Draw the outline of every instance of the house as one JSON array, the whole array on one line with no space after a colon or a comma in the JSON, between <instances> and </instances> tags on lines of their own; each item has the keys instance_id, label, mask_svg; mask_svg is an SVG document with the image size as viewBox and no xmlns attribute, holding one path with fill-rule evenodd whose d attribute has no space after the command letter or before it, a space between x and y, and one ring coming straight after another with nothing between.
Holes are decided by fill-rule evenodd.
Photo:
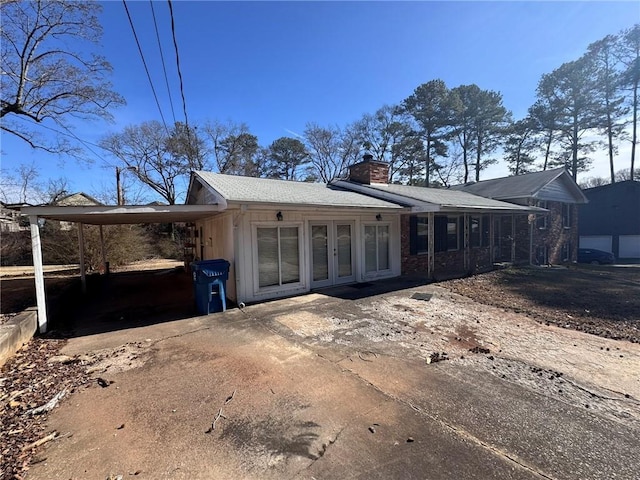
<instances>
[{"instance_id":1,"label":"house","mask_svg":"<svg viewBox=\"0 0 640 480\"><path fill-rule=\"evenodd\" d=\"M103 204L91 196L83 192L79 192L67 195L53 202L52 205L57 206L98 206ZM60 221L60 229L67 231L73 229L73 222Z\"/></svg>"},{"instance_id":2,"label":"house","mask_svg":"<svg viewBox=\"0 0 640 480\"><path fill-rule=\"evenodd\" d=\"M504 246L509 244L514 236L517 244L516 261L538 264L555 264L565 262L573 262L577 261L578 235L578 206L587 203L587 198L569 174L564 168L488 180L456 186L451 188L485 197L521 205L535 206L548 210L547 214L538 214L534 217L518 216L511 219L504 217L495 225L496 251L496 261L504 260L506 256Z\"/></svg>"},{"instance_id":3,"label":"house","mask_svg":"<svg viewBox=\"0 0 640 480\"><path fill-rule=\"evenodd\" d=\"M29 204L21 203L8 204L0 201L0 232L5 233L24 231L29 230L29 224L28 219L21 214L20 210L22 207L29 206Z\"/></svg>"},{"instance_id":4,"label":"house","mask_svg":"<svg viewBox=\"0 0 640 480\"><path fill-rule=\"evenodd\" d=\"M204 172L192 172L186 203L190 205L218 205L220 212L205 219L196 221L194 230L195 256L200 259L224 258L232 264L226 290L228 298L237 302L253 302L307 292L315 288L393 277L401 274L400 243L400 212L405 209L397 204L329 185L227 175Z\"/></svg>"},{"instance_id":5,"label":"house","mask_svg":"<svg viewBox=\"0 0 640 480\"><path fill-rule=\"evenodd\" d=\"M220 212L195 222L193 228L196 259L224 258L231 263L226 296L237 302L252 302L302 293L321 287L395 277L404 274L419 274L429 278L464 274L492 268L494 252L493 231L495 222L504 216L527 215L545 210L526 205L518 205L453 190L387 185L388 165L373 161L371 156L351 167L348 179L334 181L328 185L216 174L209 172L193 172L187 196L187 205L218 205Z\"/></svg>"},{"instance_id":6,"label":"house","mask_svg":"<svg viewBox=\"0 0 640 480\"><path fill-rule=\"evenodd\" d=\"M590 203L580 206L579 241L581 248L591 248L611 252L620 260L626 262L640 262L640 181L629 180L587 189L583 191Z\"/></svg>"},{"instance_id":7,"label":"house","mask_svg":"<svg viewBox=\"0 0 640 480\"><path fill-rule=\"evenodd\" d=\"M375 161L366 154L363 161L350 167L348 179L335 181L333 185L346 189L396 203L405 207L407 211L401 213L401 257L403 274L422 274L429 278L443 278L492 269L495 261L499 259L512 262L516 260L521 238L525 249L529 246L529 229L526 224L527 215L537 212L547 212L539 208L501 201L458 190L388 184L388 164ZM517 225L514 220L517 216L525 219L523 231L514 231ZM499 233L506 223L510 226L508 231L509 241L503 240Z\"/></svg>"}]
</instances>

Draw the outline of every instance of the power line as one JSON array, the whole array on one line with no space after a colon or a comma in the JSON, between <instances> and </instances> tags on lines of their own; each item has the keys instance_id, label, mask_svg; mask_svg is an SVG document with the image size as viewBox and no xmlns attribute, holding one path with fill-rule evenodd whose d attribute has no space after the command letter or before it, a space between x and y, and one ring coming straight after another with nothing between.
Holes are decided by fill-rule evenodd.
<instances>
[{"instance_id":1,"label":"power line","mask_svg":"<svg viewBox=\"0 0 640 480\"><path fill-rule=\"evenodd\" d=\"M180 82L180 89L182 100L184 116L185 116L185 123L187 127L187 133L189 132L188 123L186 104L183 86L183 79L180 67L179 53L176 36L174 18L172 4L172 0L168 0L169 9L170 11L171 25L173 40L175 51L178 75Z\"/></svg>"},{"instance_id":2,"label":"power line","mask_svg":"<svg viewBox=\"0 0 640 480\"><path fill-rule=\"evenodd\" d=\"M122 0L133 34L147 75L156 103L158 109L163 123L168 135L170 135L158 98L154 87L140 43L127 5L126 0Z\"/></svg>"},{"instance_id":3,"label":"power line","mask_svg":"<svg viewBox=\"0 0 640 480\"><path fill-rule=\"evenodd\" d=\"M106 159L99 154L88 145L95 146L93 147L104 148L99 145L86 140L81 139L66 126L58 123L58 125L66 131L66 133L43 124L44 123L37 122L33 120L30 120L30 123L37 126L48 130L58 134L74 138L82 144L92 153L103 161L107 163Z\"/></svg>"},{"instance_id":4,"label":"power line","mask_svg":"<svg viewBox=\"0 0 640 480\"><path fill-rule=\"evenodd\" d=\"M166 67L162 48L159 33L156 19L155 12L153 5L153 0L149 0L151 8L155 30L162 64L164 75L166 85L172 114L174 125L176 122L175 113L171 93L168 80Z\"/></svg>"}]
</instances>

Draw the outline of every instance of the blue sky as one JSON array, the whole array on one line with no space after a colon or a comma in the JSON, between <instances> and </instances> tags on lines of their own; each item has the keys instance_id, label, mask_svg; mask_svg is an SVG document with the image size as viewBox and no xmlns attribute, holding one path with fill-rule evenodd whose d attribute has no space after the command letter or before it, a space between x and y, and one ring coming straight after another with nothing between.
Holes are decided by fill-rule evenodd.
<instances>
[{"instance_id":1,"label":"blue sky","mask_svg":"<svg viewBox=\"0 0 640 480\"><path fill-rule=\"evenodd\" d=\"M291 132L303 132L306 122L345 125L386 104L399 103L419 85L439 77L450 87L471 83L503 93L505 106L520 119L534 100L536 85L542 75L581 55L590 43L640 21L640 2L243 2L195 2L174 0L174 11L188 116L191 123L211 119L245 122L263 146ZM160 118L121 1L105 2L101 20L104 30L101 53L113 64L113 88L126 98L128 105L114 111L115 123L76 124L75 134L86 142L97 143L103 134L117 131L130 124ZM91 193L113 187L115 176L101 166L109 155L93 146L95 164L88 166L29 149L14 138L2 134L2 169L11 171L21 163L35 162L40 169L40 180L67 175L73 189ZM127 1L167 122L173 121L166 90L148 1ZM167 2L154 1L177 120L183 120ZM607 162L598 160L586 176L607 175ZM507 174L504 166L490 169L482 178Z\"/></svg>"}]
</instances>

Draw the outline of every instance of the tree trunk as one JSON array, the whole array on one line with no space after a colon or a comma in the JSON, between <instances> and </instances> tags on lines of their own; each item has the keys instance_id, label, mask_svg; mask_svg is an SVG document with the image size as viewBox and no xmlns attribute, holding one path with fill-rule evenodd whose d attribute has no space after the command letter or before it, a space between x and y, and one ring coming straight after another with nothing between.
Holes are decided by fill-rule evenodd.
<instances>
[{"instance_id":1,"label":"tree trunk","mask_svg":"<svg viewBox=\"0 0 640 480\"><path fill-rule=\"evenodd\" d=\"M545 158L544 160L543 171L546 171L548 165L548 161L551 149L551 147L553 140L553 132L551 131L550 130L546 144Z\"/></svg>"}]
</instances>

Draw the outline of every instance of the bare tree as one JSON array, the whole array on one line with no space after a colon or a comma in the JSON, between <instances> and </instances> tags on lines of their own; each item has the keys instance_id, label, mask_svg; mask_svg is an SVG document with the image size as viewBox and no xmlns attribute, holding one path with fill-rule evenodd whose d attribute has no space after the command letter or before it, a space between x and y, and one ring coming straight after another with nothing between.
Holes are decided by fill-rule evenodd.
<instances>
[{"instance_id":1,"label":"bare tree","mask_svg":"<svg viewBox=\"0 0 640 480\"><path fill-rule=\"evenodd\" d=\"M208 138L215 165L219 173L248 176L258 176L262 168L256 163L259 150L258 140L256 136L250 133L248 126L243 123L236 123L229 121L225 123L214 121L207 123L204 127L204 133Z\"/></svg>"},{"instance_id":2,"label":"bare tree","mask_svg":"<svg viewBox=\"0 0 640 480\"><path fill-rule=\"evenodd\" d=\"M150 187L171 205L175 204L177 196L176 187L177 178L189 174L189 164L181 157L174 155L170 147L169 137L164 126L159 121L149 121L139 125L126 127L121 133L108 135L100 141L101 147L108 151L121 161L125 168L132 171L139 180Z\"/></svg>"},{"instance_id":3,"label":"bare tree","mask_svg":"<svg viewBox=\"0 0 640 480\"><path fill-rule=\"evenodd\" d=\"M353 127L347 127L343 129L336 127L321 127L315 123L309 123L304 132L304 137L316 177L321 181L327 183L343 175L347 167L358 160L362 147L359 142L357 133Z\"/></svg>"},{"instance_id":4,"label":"bare tree","mask_svg":"<svg viewBox=\"0 0 640 480\"><path fill-rule=\"evenodd\" d=\"M1 39L1 92L0 107L1 129L25 141L32 147L55 153L69 152L72 148L67 142L60 140L54 143L44 141L26 122L14 122L19 117L39 123L49 120L66 129L69 116L84 119L111 119L108 108L124 103L122 97L113 91L107 77L112 67L103 57L90 53L89 44L99 42L102 32L97 16L101 8L97 3L89 1L45 0L3 0L0 5L0 12L2 20ZM73 50L67 46L71 42L84 44Z\"/></svg>"}]
</instances>

